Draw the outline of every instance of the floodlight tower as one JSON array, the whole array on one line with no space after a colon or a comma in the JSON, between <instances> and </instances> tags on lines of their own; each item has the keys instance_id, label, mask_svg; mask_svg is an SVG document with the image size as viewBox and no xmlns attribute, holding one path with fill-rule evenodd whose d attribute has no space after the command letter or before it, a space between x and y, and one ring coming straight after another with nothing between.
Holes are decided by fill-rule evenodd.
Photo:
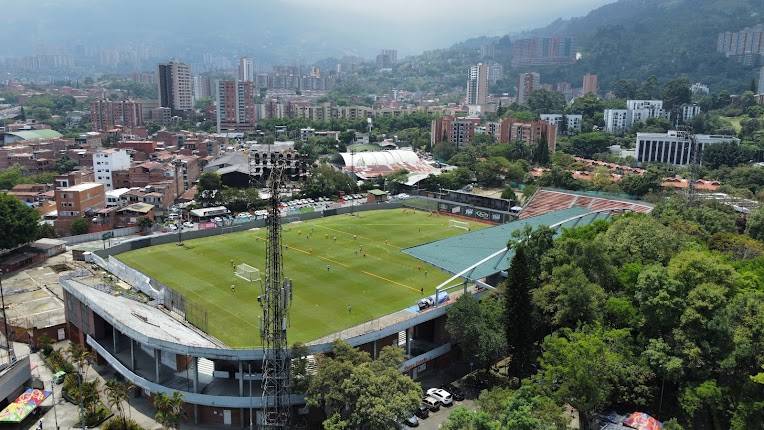
<instances>
[{"instance_id":1,"label":"floodlight tower","mask_svg":"<svg viewBox=\"0 0 764 430\"><path fill-rule=\"evenodd\" d=\"M266 260L265 281L262 288L262 305L263 309L261 333L263 352L263 380L262 384L263 414L262 429L281 429L288 428L290 421L290 361L287 340L288 312L292 289L291 282L283 276L280 212L280 193L283 177L284 165L274 163L269 179L268 236L266 247Z\"/></svg>"}]
</instances>

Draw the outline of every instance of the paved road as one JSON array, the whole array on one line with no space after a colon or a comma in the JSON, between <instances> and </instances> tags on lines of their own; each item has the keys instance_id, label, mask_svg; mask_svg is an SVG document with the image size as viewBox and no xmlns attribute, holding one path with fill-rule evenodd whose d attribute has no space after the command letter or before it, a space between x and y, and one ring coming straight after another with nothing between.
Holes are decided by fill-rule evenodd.
<instances>
[{"instance_id":1,"label":"paved road","mask_svg":"<svg viewBox=\"0 0 764 430\"><path fill-rule=\"evenodd\" d=\"M416 429L427 430L438 430L447 419L450 414L456 407L461 406L471 409L475 409L477 408L475 400L466 399L460 402L455 402L455 404L449 408L443 407L437 412L431 413L429 417L425 419L420 419L420 425Z\"/></svg>"}]
</instances>

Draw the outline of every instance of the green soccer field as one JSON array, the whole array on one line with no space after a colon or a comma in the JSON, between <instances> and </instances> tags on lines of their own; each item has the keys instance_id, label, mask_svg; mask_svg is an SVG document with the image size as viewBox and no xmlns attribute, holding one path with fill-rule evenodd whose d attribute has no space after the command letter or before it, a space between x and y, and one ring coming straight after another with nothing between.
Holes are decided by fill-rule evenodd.
<instances>
[{"instance_id":1,"label":"green soccer field","mask_svg":"<svg viewBox=\"0 0 764 430\"><path fill-rule=\"evenodd\" d=\"M414 305L422 296L434 293L434 287L449 278L449 274L401 252L404 248L465 233L464 230L448 226L449 218L409 209L396 209L361 212L354 216L342 215L283 225L284 274L293 281L293 300L290 311L289 342L307 342ZM266 229L249 231L186 241L184 247L168 244L145 248L121 254L117 257L130 266L147 274L184 295L187 301L200 305L207 310L208 332L233 348L260 345L258 326L261 308L257 301L260 288L234 276L233 264L245 263L264 271ZM484 224L469 222L472 230L483 228Z\"/></svg>"}]
</instances>

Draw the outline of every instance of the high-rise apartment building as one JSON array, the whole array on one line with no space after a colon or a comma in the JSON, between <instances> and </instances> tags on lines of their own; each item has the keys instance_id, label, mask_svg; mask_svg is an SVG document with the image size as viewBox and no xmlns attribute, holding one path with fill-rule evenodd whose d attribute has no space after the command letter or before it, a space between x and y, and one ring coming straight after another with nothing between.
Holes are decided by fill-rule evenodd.
<instances>
[{"instance_id":1,"label":"high-rise apartment building","mask_svg":"<svg viewBox=\"0 0 764 430\"><path fill-rule=\"evenodd\" d=\"M239 132L254 131L256 124L255 91L253 81L219 80L216 85L217 117L217 126L218 132L233 131Z\"/></svg>"},{"instance_id":2,"label":"high-rise apartment building","mask_svg":"<svg viewBox=\"0 0 764 430\"><path fill-rule=\"evenodd\" d=\"M167 107L171 109L174 114L181 114L189 112L193 109L193 83L190 65L179 62L173 60L168 63L158 65L158 83L159 91L160 107Z\"/></svg>"},{"instance_id":3,"label":"high-rise apartment building","mask_svg":"<svg viewBox=\"0 0 764 430\"><path fill-rule=\"evenodd\" d=\"M503 79L504 74L504 70L502 64L495 62L489 64L488 71L488 80L489 84L496 84L499 80Z\"/></svg>"},{"instance_id":4,"label":"high-rise apartment building","mask_svg":"<svg viewBox=\"0 0 764 430\"><path fill-rule=\"evenodd\" d=\"M205 75L197 75L193 77L193 88L194 100L200 100L198 99L208 98L212 96L211 83L209 76Z\"/></svg>"},{"instance_id":5,"label":"high-rise apartment building","mask_svg":"<svg viewBox=\"0 0 764 430\"><path fill-rule=\"evenodd\" d=\"M576 59L575 43L573 37L547 37L541 38L520 39L513 41L511 50L512 52L512 59L511 63L512 67L553 65L570 64L574 63Z\"/></svg>"},{"instance_id":6,"label":"high-rise apartment building","mask_svg":"<svg viewBox=\"0 0 764 430\"><path fill-rule=\"evenodd\" d=\"M254 81L255 74L254 69L254 63L253 59L246 57L241 57L239 64L239 81Z\"/></svg>"},{"instance_id":7,"label":"high-rise apartment building","mask_svg":"<svg viewBox=\"0 0 764 430\"><path fill-rule=\"evenodd\" d=\"M381 53L377 55L376 60L377 67L382 68L392 68L397 62L397 50L393 49L383 49Z\"/></svg>"},{"instance_id":8,"label":"high-rise apartment building","mask_svg":"<svg viewBox=\"0 0 764 430\"><path fill-rule=\"evenodd\" d=\"M717 52L724 54L727 57L742 64L752 66L764 64L764 24L760 24L755 26L743 29L737 32L723 32L718 35L717 46Z\"/></svg>"},{"instance_id":9,"label":"high-rise apartment building","mask_svg":"<svg viewBox=\"0 0 764 430\"><path fill-rule=\"evenodd\" d=\"M759 74L758 87L758 89L757 94L764 94L764 67L761 67Z\"/></svg>"},{"instance_id":10,"label":"high-rise apartment building","mask_svg":"<svg viewBox=\"0 0 764 430\"><path fill-rule=\"evenodd\" d=\"M470 67L468 75L467 88L467 95L466 100L468 105L485 105L487 101L488 85L488 65L486 64L481 63Z\"/></svg>"},{"instance_id":11,"label":"high-rise apartment building","mask_svg":"<svg viewBox=\"0 0 764 430\"><path fill-rule=\"evenodd\" d=\"M598 94L598 76L595 74L590 74L588 73L584 75L582 87L583 87L583 91L582 91L584 95L589 94Z\"/></svg>"},{"instance_id":12,"label":"high-rise apartment building","mask_svg":"<svg viewBox=\"0 0 764 430\"><path fill-rule=\"evenodd\" d=\"M517 88L517 104L523 104L527 103L529 97L532 92L540 88L540 74L536 72L532 72L528 73L523 73L519 76Z\"/></svg>"},{"instance_id":13,"label":"high-rise apartment building","mask_svg":"<svg viewBox=\"0 0 764 430\"><path fill-rule=\"evenodd\" d=\"M116 125L130 128L138 127L143 125L143 103L130 100L113 101L106 99L100 99L91 102L90 111L93 131L105 131L113 129Z\"/></svg>"}]
</instances>

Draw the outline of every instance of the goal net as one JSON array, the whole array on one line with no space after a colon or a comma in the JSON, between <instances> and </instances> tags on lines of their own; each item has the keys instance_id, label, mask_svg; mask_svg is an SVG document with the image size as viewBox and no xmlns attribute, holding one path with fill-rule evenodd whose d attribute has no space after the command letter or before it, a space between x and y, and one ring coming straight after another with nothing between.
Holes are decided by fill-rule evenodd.
<instances>
[{"instance_id":1,"label":"goal net","mask_svg":"<svg viewBox=\"0 0 764 430\"><path fill-rule=\"evenodd\" d=\"M470 231L470 228L468 223L463 221L454 220L450 219L452 220L449 220L449 227L454 228L462 229L466 231Z\"/></svg>"},{"instance_id":2,"label":"goal net","mask_svg":"<svg viewBox=\"0 0 764 430\"><path fill-rule=\"evenodd\" d=\"M235 266L235 274L234 275L248 282L257 282L261 280L260 275L260 271L256 268L244 263Z\"/></svg>"}]
</instances>

